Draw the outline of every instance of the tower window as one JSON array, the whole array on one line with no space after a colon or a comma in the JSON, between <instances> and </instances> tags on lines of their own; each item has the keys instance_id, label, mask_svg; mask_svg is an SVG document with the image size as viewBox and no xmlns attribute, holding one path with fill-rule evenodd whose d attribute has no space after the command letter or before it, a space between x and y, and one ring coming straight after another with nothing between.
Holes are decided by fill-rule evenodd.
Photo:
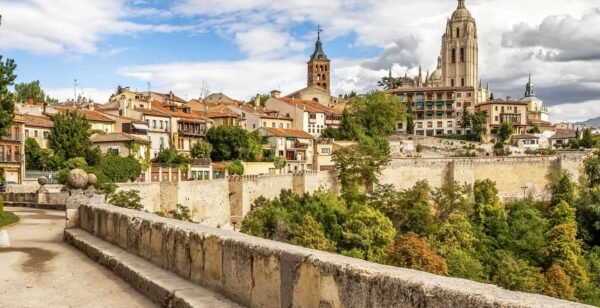
<instances>
[{"instance_id":1,"label":"tower window","mask_svg":"<svg viewBox=\"0 0 600 308\"><path fill-rule=\"evenodd\" d=\"M461 78L461 86L464 87L465 85L465 79L463 78Z\"/></svg>"},{"instance_id":2,"label":"tower window","mask_svg":"<svg viewBox=\"0 0 600 308\"><path fill-rule=\"evenodd\" d=\"M461 62L465 62L465 49L463 48L461 48L460 51Z\"/></svg>"},{"instance_id":3,"label":"tower window","mask_svg":"<svg viewBox=\"0 0 600 308\"><path fill-rule=\"evenodd\" d=\"M456 28L456 37L459 38L460 36L460 28Z\"/></svg>"},{"instance_id":4,"label":"tower window","mask_svg":"<svg viewBox=\"0 0 600 308\"><path fill-rule=\"evenodd\" d=\"M452 63L456 63L456 49L452 49Z\"/></svg>"},{"instance_id":5,"label":"tower window","mask_svg":"<svg viewBox=\"0 0 600 308\"><path fill-rule=\"evenodd\" d=\"M325 83L323 83L323 88L327 88L327 84Z\"/></svg>"},{"instance_id":6,"label":"tower window","mask_svg":"<svg viewBox=\"0 0 600 308\"><path fill-rule=\"evenodd\" d=\"M451 87L454 87L455 85L454 79L451 79Z\"/></svg>"}]
</instances>

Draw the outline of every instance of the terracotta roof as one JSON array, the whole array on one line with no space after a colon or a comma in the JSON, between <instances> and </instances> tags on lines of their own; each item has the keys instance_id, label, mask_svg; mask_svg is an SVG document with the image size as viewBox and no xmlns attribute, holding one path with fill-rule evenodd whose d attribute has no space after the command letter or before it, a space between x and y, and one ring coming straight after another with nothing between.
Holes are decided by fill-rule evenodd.
<instances>
[{"instance_id":1,"label":"terracotta roof","mask_svg":"<svg viewBox=\"0 0 600 308\"><path fill-rule=\"evenodd\" d=\"M292 106L297 106L311 113L315 113L338 114L342 114L332 108L320 104L320 103L308 100L295 99L291 98L274 98L277 100L285 103Z\"/></svg>"},{"instance_id":2,"label":"terracotta roof","mask_svg":"<svg viewBox=\"0 0 600 308\"><path fill-rule=\"evenodd\" d=\"M119 108L119 102L117 101L113 101L97 107L98 110L114 110Z\"/></svg>"},{"instance_id":3,"label":"terracotta roof","mask_svg":"<svg viewBox=\"0 0 600 308\"><path fill-rule=\"evenodd\" d=\"M171 116L167 113L163 111L155 109L142 109L140 108L135 110L145 115L156 116L163 117L167 117Z\"/></svg>"},{"instance_id":4,"label":"terracotta roof","mask_svg":"<svg viewBox=\"0 0 600 308\"><path fill-rule=\"evenodd\" d=\"M46 117L42 116L37 116L29 114L26 114L22 117L24 117L25 123L26 126L37 127L42 127L51 128L54 126L53 121Z\"/></svg>"},{"instance_id":5,"label":"terracotta roof","mask_svg":"<svg viewBox=\"0 0 600 308\"><path fill-rule=\"evenodd\" d=\"M555 134L551 137L548 139L571 139L576 138L576 132L575 130L567 129L558 129Z\"/></svg>"},{"instance_id":6,"label":"terracotta roof","mask_svg":"<svg viewBox=\"0 0 600 308\"><path fill-rule=\"evenodd\" d=\"M168 93L151 92L151 93L156 95L161 96L166 100L170 100L182 103L187 103L187 101L173 94L172 92ZM172 94L172 98L171 96Z\"/></svg>"},{"instance_id":7,"label":"terracotta roof","mask_svg":"<svg viewBox=\"0 0 600 308\"><path fill-rule=\"evenodd\" d=\"M211 106L210 105L213 103L209 103L209 109L212 111L225 112L232 112L237 114L235 110L234 112L230 107L236 108L242 110L242 112L255 115L261 118L268 119L293 120L291 118L283 115L276 111L262 107L255 107L251 105L246 103L224 102L220 102ZM243 115L238 114L239 117Z\"/></svg>"},{"instance_id":8,"label":"terracotta roof","mask_svg":"<svg viewBox=\"0 0 600 308\"><path fill-rule=\"evenodd\" d=\"M156 101L153 102L152 103L152 108L156 110L158 110L167 114L171 116L176 117L194 120L201 120L205 119L198 113L199 112L193 111L190 113L186 113L180 109L183 108L175 105L166 105L160 102ZM171 110L170 107L176 107L176 111Z\"/></svg>"},{"instance_id":9,"label":"terracotta roof","mask_svg":"<svg viewBox=\"0 0 600 308\"><path fill-rule=\"evenodd\" d=\"M70 111L70 112L74 111L83 116L90 121L99 122L106 122L112 123L116 122L102 113L101 112L84 109L77 109L66 107L53 107L60 111Z\"/></svg>"},{"instance_id":10,"label":"terracotta roof","mask_svg":"<svg viewBox=\"0 0 600 308\"><path fill-rule=\"evenodd\" d=\"M93 143L99 143L120 142L124 142L133 141L145 143L150 143L150 141L141 137L121 132L114 132L116 133L96 134L90 138Z\"/></svg>"},{"instance_id":11,"label":"terracotta roof","mask_svg":"<svg viewBox=\"0 0 600 308\"><path fill-rule=\"evenodd\" d=\"M313 136L306 132L301 130L297 130L278 128L270 128L264 127L260 129L264 131L265 131L267 136L289 137L299 138L304 139L314 139L314 136Z\"/></svg>"}]
</instances>

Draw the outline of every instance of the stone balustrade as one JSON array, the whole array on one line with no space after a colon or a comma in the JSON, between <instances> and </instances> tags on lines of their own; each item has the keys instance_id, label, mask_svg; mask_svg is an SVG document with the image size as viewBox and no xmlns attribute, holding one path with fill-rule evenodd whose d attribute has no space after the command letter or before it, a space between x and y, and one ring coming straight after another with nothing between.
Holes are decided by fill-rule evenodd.
<instances>
[{"instance_id":1,"label":"stone balustrade","mask_svg":"<svg viewBox=\"0 0 600 308\"><path fill-rule=\"evenodd\" d=\"M495 286L470 281L439 276L412 270L387 266L257 238L230 231L162 218L151 214L92 202L79 206L77 225L73 227L82 229L93 235L195 283L218 292L243 305L251 307L573 307L577 304L543 296L507 291Z\"/></svg>"}]
</instances>

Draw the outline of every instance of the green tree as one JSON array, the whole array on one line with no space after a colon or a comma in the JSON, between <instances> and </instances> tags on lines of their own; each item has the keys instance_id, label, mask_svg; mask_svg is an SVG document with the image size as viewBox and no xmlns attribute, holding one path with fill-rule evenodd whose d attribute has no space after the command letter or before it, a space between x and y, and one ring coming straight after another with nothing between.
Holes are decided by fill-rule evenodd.
<instances>
[{"instance_id":1,"label":"green tree","mask_svg":"<svg viewBox=\"0 0 600 308\"><path fill-rule=\"evenodd\" d=\"M512 135L513 135L515 130L514 127L511 122L503 122L500 127L498 133L499 141L503 143L504 143L509 140Z\"/></svg>"},{"instance_id":2,"label":"green tree","mask_svg":"<svg viewBox=\"0 0 600 308\"><path fill-rule=\"evenodd\" d=\"M16 68L16 65L12 59L7 59L3 62L0 54L0 137L7 135L7 129L11 126L14 116L14 95L10 92L8 88L13 85L16 78L14 72Z\"/></svg>"},{"instance_id":3,"label":"green tree","mask_svg":"<svg viewBox=\"0 0 600 308\"><path fill-rule=\"evenodd\" d=\"M28 170L58 170L62 164L59 157L53 154L51 150L47 149L42 149L34 138L28 137L25 141L26 168Z\"/></svg>"},{"instance_id":4,"label":"green tree","mask_svg":"<svg viewBox=\"0 0 600 308\"><path fill-rule=\"evenodd\" d=\"M177 204L175 209L171 210L167 213L167 217L177 220L189 222L194 222L192 218L191 212L189 208L181 204Z\"/></svg>"},{"instance_id":5,"label":"green tree","mask_svg":"<svg viewBox=\"0 0 600 308\"><path fill-rule=\"evenodd\" d=\"M410 232L398 236L394 241L388 252L388 263L395 266L410 268L439 275L448 275L448 269L446 260L432 249L430 243L425 239L420 237L414 233Z\"/></svg>"},{"instance_id":6,"label":"green tree","mask_svg":"<svg viewBox=\"0 0 600 308\"><path fill-rule=\"evenodd\" d=\"M138 190L129 190L127 191L120 191L113 194L109 197L109 203L115 206L131 209L138 210L142 210L143 206L141 203L141 198Z\"/></svg>"},{"instance_id":7,"label":"green tree","mask_svg":"<svg viewBox=\"0 0 600 308\"><path fill-rule=\"evenodd\" d=\"M580 196L576 203L578 232L580 237L590 246L600 246L600 186L594 186L596 187L583 189L580 193Z\"/></svg>"},{"instance_id":8,"label":"green tree","mask_svg":"<svg viewBox=\"0 0 600 308\"><path fill-rule=\"evenodd\" d=\"M572 182L568 173L564 172L561 172L553 182L550 188L552 193L551 204L556 205L563 201L564 201L568 204L574 204L575 198L575 186Z\"/></svg>"},{"instance_id":9,"label":"green tree","mask_svg":"<svg viewBox=\"0 0 600 308\"><path fill-rule=\"evenodd\" d=\"M506 206L508 211L509 249L514 252L516 257L527 261L531 264L537 266L541 266L544 261L540 252L545 245L545 240L544 235L548 228L548 221L543 217L541 212L533 205L531 200L523 200L511 203Z\"/></svg>"},{"instance_id":10,"label":"green tree","mask_svg":"<svg viewBox=\"0 0 600 308\"><path fill-rule=\"evenodd\" d=\"M479 141L479 142L483 140L483 135L484 137L487 132L486 123L487 116L487 112L485 111L476 111L471 117L472 133L471 131L472 139L475 141Z\"/></svg>"},{"instance_id":11,"label":"green tree","mask_svg":"<svg viewBox=\"0 0 600 308\"><path fill-rule=\"evenodd\" d=\"M340 121L340 126L336 129L332 128L328 128L323 131L321 135L322 138L332 138L338 140L357 140L359 137L364 135L364 129L358 122L356 118L355 118L347 108L343 110L342 115Z\"/></svg>"},{"instance_id":12,"label":"green tree","mask_svg":"<svg viewBox=\"0 0 600 308\"><path fill-rule=\"evenodd\" d=\"M313 249L324 251L335 252L336 248L335 243L326 237L321 224L319 224L311 215L304 215L301 223L295 231L293 236L290 241L291 244Z\"/></svg>"},{"instance_id":13,"label":"green tree","mask_svg":"<svg viewBox=\"0 0 600 308\"><path fill-rule=\"evenodd\" d=\"M588 187L593 187L600 186L600 152L596 152L592 155L591 155L584 159L584 170L587 177L587 181Z\"/></svg>"},{"instance_id":14,"label":"green tree","mask_svg":"<svg viewBox=\"0 0 600 308\"><path fill-rule=\"evenodd\" d=\"M443 221L449 217L453 213L463 213L467 215L470 215L472 211L471 195L472 191L470 186L466 184L462 185L448 177L444 182L441 187L434 189L431 194L436 208L438 221Z\"/></svg>"},{"instance_id":15,"label":"green tree","mask_svg":"<svg viewBox=\"0 0 600 308\"><path fill-rule=\"evenodd\" d=\"M92 134L91 125L85 117L80 115L75 111L68 111L49 116L54 123L54 125L48 137L48 144L55 154L66 160L77 157L84 157L89 165L94 165L100 160L99 149L94 148L90 138Z\"/></svg>"},{"instance_id":16,"label":"green tree","mask_svg":"<svg viewBox=\"0 0 600 308\"><path fill-rule=\"evenodd\" d=\"M156 163L171 166L175 166L179 168L183 168L185 166L189 164L190 160L187 156L179 152L175 147L172 146L168 148L162 148L159 152L155 160Z\"/></svg>"},{"instance_id":17,"label":"green tree","mask_svg":"<svg viewBox=\"0 0 600 308\"><path fill-rule=\"evenodd\" d=\"M39 80L38 80L27 83L19 83L14 85L15 93L15 101L23 103L30 101L31 99L34 104L55 101L48 96L47 96L43 89L41 88Z\"/></svg>"},{"instance_id":18,"label":"green tree","mask_svg":"<svg viewBox=\"0 0 600 308\"><path fill-rule=\"evenodd\" d=\"M414 116L413 112L412 105L411 103L408 103L408 106L406 114L407 122L407 134L411 135L414 134L415 125L414 120Z\"/></svg>"},{"instance_id":19,"label":"green tree","mask_svg":"<svg viewBox=\"0 0 600 308\"><path fill-rule=\"evenodd\" d=\"M352 114L360 125L364 128L365 134L372 137L383 136L393 135L396 131L397 122L401 121L405 116L404 107L396 96L387 94L382 92L375 91L357 97L352 100L351 109Z\"/></svg>"},{"instance_id":20,"label":"green tree","mask_svg":"<svg viewBox=\"0 0 600 308\"><path fill-rule=\"evenodd\" d=\"M544 293L549 296L567 300L575 300L575 289L572 284L569 276L565 272L561 266L557 264L553 264L547 271L545 275L545 280Z\"/></svg>"},{"instance_id":21,"label":"green tree","mask_svg":"<svg viewBox=\"0 0 600 308\"><path fill-rule=\"evenodd\" d=\"M369 207L361 206L356 206L351 212L347 220L343 225L342 239L338 246L340 249L341 254L374 262L382 263L385 260L386 252L396 233L391 221L384 215L380 212Z\"/></svg>"},{"instance_id":22,"label":"green tree","mask_svg":"<svg viewBox=\"0 0 600 308\"><path fill-rule=\"evenodd\" d=\"M191 150L191 154L192 158L210 158L210 157L212 150L212 146L210 143L203 141L197 141L193 146Z\"/></svg>"},{"instance_id":23,"label":"green tree","mask_svg":"<svg viewBox=\"0 0 600 308\"><path fill-rule=\"evenodd\" d=\"M581 147L583 147L589 149L594 148L596 145L596 141L593 136L590 129L585 129L583 132L582 137L579 143Z\"/></svg>"},{"instance_id":24,"label":"green tree","mask_svg":"<svg viewBox=\"0 0 600 308\"><path fill-rule=\"evenodd\" d=\"M211 127L207 134L207 140L213 147L211 158L216 161L223 161L239 159L252 161L262 159L263 151L263 145L266 144L266 140L257 132L249 133L242 128L230 126L220 126L218 127Z\"/></svg>"},{"instance_id":25,"label":"green tree","mask_svg":"<svg viewBox=\"0 0 600 308\"><path fill-rule=\"evenodd\" d=\"M230 176L231 175L243 175L244 173L244 166L240 160L235 160L227 166L227 170Z\"/></svg>"},{"instance_id":26,"label":"green tree","mask_svg":"<svg viewBox=\"0 0 600 308\"><path fill-rule=\"evenodd\" d=\"M356 201L360 200L364 201L364 197L361 193L361 188L368 191L372 186L378 182L378 177L390 160L389 145L386 139L382 138L375 138L363 137L357 144L337 150L332 156L342 187L342 194L347 202Z\"/></svg>"},{"instance_id":27,"label":"green tree","mask_svg":"<svg viewBox=\"0 0 600 308\"><path fill-rule=\"evenodd\" d=\"M98 166L98 169L106 175L110 180L114 182L121 183L129 181L134 181L140 176L141 172L141 165L138 160L130 156L126 157L122 157L118 155L109 154L102 157Z\"/></svg>"},{"instance_id":28,"label":"green tree","mask_svg":"<svg viewBox=\"0 0 600 308\"><path fill-rule=\"evenodd\" d=\"M287 160L283 157L275 157L273 163L274 161L274 166L277 170L281 171L281 169L285 168L285 167L287 164Z\"/></svg>"},{"instance_id":29,"label":"green tree","mask_svg":"<svg viewBox=\"0 0 600 308\"><path fill-rule=\"evenodd\" d=\"M509 252L503 251L499 251L495 254L497 259L492 276L492 282L501 287L511 290L534 293L542 291L543 286L543 276L540 271L540 269L530 266L526 261L514 258Z\"/></svg>"}]
</instances>

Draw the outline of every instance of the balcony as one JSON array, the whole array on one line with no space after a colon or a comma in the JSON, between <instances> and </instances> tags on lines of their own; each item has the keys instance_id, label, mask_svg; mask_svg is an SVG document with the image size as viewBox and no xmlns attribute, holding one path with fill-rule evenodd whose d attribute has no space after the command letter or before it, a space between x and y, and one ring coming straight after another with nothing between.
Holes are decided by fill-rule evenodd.
<instances>
[{"instance_id":1,"label":"balcony","mask_svg":"<svg viewBox=\"0 0 600 308\"><path fill-rule=\"evenodd\" d=\"M16 157L12 156L0 156L0 163L19 163L22 161L21 157L17 156Z\"/></svg>"},{"instance_id":2,"label":"balcony","mask_svg":"<svg viewBox=\"0 0 600 308\"><path fill-rule=\"evenodd\" d=\"M22 142L23 140L21 136L5 136L0 138L0 141L13 142Z\"/></svg>"}]
</instances>

